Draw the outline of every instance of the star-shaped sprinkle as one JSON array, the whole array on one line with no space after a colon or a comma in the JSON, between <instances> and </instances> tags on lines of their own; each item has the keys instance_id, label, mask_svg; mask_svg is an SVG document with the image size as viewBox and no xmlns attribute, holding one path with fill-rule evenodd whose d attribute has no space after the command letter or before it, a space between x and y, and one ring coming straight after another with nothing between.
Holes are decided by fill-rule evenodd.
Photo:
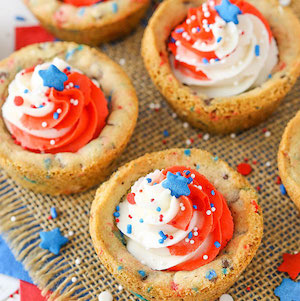
<instances>
[{"instance_id":1,"label":"star-shaped sprinkle","mask_svg":"<svg viewBox=\"0 0 300 301\"><path fill-rule=\"evenodd\" d=\"M300 282L295 282L287 278L284 278L282 282L274 291L275 295L280 298L280 301L299 301L300 299Z\"/></svg>"},{"instance_id":2,"label":"star-shaped sprinkle","mask_svg":"<svg viewBox=\"0 0 300 301\"><path fill-rule=\"evenodd\" d=\"M300 272L300 252L296 254L289 254L287 253L283 254L283 263L278 267L278 271L285 272L287 272L292 279L295 280Z\"/></svg>"},{"instance_id":3,"label":"star-shaped sprinkle","mask_svg":"<svg viewBox=\"0 0 300 301\"><path fill-rule=\"evenodd\" d=\"M59 228L52 229L54 230L43 232L42 230L39 234L42 241L41 242L39 245L41 248L48 250L53 253L53 254L58 255L60 251L60 248L64 245L69 241L67 237L62 236Z\"/></svg>"},{"instance_id":4,"label":"star-shaped sprinkle","mask_svg":"<svg viewBox=\"0 0 300 301\"><path fill-rule=\"evenodd\" d=\"M43 80L43 85L51 88L52 87L59 91L63 91L64 89L64 82L68 80L68 76L57 68L55 65L51 64L48 69L39 71L39 74Z\"/></svg>"},{"instance_id":5,"label":"star-shaped sprinkle","mask_svg":"<svg viewBox=\"0 0 300 301\"><path fill-rule=\"evenodd\" d=\"M183 195L187 196L190 195L190 190L188 186L188 185L190 182L190 180L180 175L180 173L174 174L170 172L168 172L167 175L167 179L162 182L162 186L165 188L170 190L171 191L171 195L176 197L177 198L178 198Z\"/></svg>"},{"instance_id":6,"label":"star-shaped sprinkle","mask_svg":"<svg viewBox=\"0 0 300 301\"><path fill-rule=\"evenodd\" d=\"M227 23L232 22L235 24L237 24L239 23L238 18L237 19L238 14L242 14L242 12L239 7L233 4L228 0L222 0L221 4L214 7L222 19L227 22Z\"/></svg>"}]
</instances>

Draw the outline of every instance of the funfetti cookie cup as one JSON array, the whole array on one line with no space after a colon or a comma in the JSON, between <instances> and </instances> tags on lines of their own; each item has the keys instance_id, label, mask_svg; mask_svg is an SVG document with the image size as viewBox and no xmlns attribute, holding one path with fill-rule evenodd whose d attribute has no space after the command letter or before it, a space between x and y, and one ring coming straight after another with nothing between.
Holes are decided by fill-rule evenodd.
<instances>
[{"instance_id":1,"label":"funfetti cookie cup","mask_svg":"<svg viewBox=\"0 0 300 301\"><path fill-rule=\"evenodd\" d=\"M296 116L290 121L285 129L280 145L278 153L278 163L279 173L283 184L290 197L300 211L300 163L299 156L300 134L300 112L298 112Z\"/></svg>"},{"instance_id":2,"label":"funfetti cookie cup","mask_svg":"<svg viewBox=\"0 0 300 301\"><path fill-rule=\"evenodd\" d=\"M101 43L111 41L123 37L131 32L136 27L148 8L150 0L141 0L93 1L81 1L73 0L68 3L58 0L24 0L24 2L30 10L46 29L59 39L96 46ZM77 5L81 2L86 2L81 6Z\"/></svg>"},{"instance_id":3,"label":"funfetti cookie cup","mask_svg":"<svg viewBox=\"0 0 300 301\"><path fill-rule=\"evenodd\" d=\"M243 1L231 0L208 1L208 6L201 10L201 5L206 1L198 0L169 0L162 2L150 20L144 34L142 45L142 54L145 65L153 82L179 117L189 122L192 126L214 133L224 133L237 132L253 126L266 119L278 106L281 100L293 86L299 74L300 66L300 41L294 37L300 36L300 25L299 21L290 8L278 6L278 0L247 0L249 4L255 7L256 12ZM231 47L222 49L217 52L211 51L205 43L192 43L200 36L212 39L217 46L226 43L226 34L231 38L231 32L236 33L234 17L240 18L239 25L245 25L245 34L242 29L237 32L241 38L246 38L247 32L253 25L246 25L246 13L253 20L253 16L260 16L255 20L260 19L260 28L263 24L270 37L270 44L277 43L278 60L272 71L258 79L257 86L246 90L238 94L230 96L225 95L238 88L243 87L239 80L250 70L254 73L256 69L264 73L274 62L260 64L259 61L263 55L262 37L252 41L251 52L253 59L240 75L238 72L233 81L228 74L243 67L244 61L237 61L237 66L233 68L229 58L225 64L226 57L220 61L215 54L224 55L228 49L233 50L233 58L239 54ZM235 13L228 16L233 19L225 34L218 36L218 25L213 28L214 36L205 36L212 32L208 24L213 22L211 18L217 14L216 10L210 11L210 3L221 5L220 14L224 19L218 18L218 22L223 26L228 23L226 12L231 12L223 6L234 6ZM211 96L196 89L195 78L187 78L191 72L200 80L213 79L219 83L217 96ZM201 61L201 55L186 61L187 47L190 54L198 50L206 54ZM221 67L228 64L228 69L221 69L215 72L216 66ZM224 82L218 82L221 71L225 78ZM221 84L227 84L224 93L219 89ZM217 85L211 87L210 94L216 92ZM192 13L191 8L198 9L199 15ZM266 58L273 57L275 49L271 54L265 54ZM170 58L172 53L178 54L173 57L174 63ZM254 32L259 35L263 31L260 29ZM257 61L261 66L256 68ZM271 36L276 39L272 42ZM202 68L206 73L201 72ZM184 24L185 19L188 23ZM235 5L239 5L241 9Z\"/></svg>"},{"instance_id":4,"label":"funfetti cookie cup","mask_svg":"<svg viewBox=\"0 0 300 301\"><path fill-rule=\"evenodd\" d=\"M62 42L31 45L18 51L0 63L1 84L0 89L2 112L0 120L0 165L17 183L36 192L55 195L60 194L68 194L83 191L105 180L114 168L114 162L118 158L128 142L135 127L138 111L138 103L135 91L129 79L122 69L105 55L95 49L73 43ZM60 78L65 81L64 77L69 78L62 86L63 90L57 91ZM57 75L52 79L46 76L55 71ZM41 96L46 98L45 102L36 104ZM54 64L60 68L65 64L66 68L61 72ZM101 98L102 104L106 103L105 107L98 107ZM86 105L85 109L81 111L75 111ZM76 124L72 124L76 115ZM57 137L58 133L64 136ZM98 122L102 117L101 124Z\"/></svg>"},{"instance_id":5,"label":"funfetti cookie cup","mask_svg":"<svg viewBox=\"0 0 300 301\"><path fill-rule=\"evenodd\" d=\"M250 262L259 246L263 231L263 220L261 210L257 204L257 196L255 191L243 177L228 166L225 162L215 159L210 153L197 149L186 150L182 149L172 149L145 155L123 166L106 182L101 185L97 192L91 208L90 231L94 246L98 256L107 269L130 291L143 300L203 300L210 301L215 300L227 290L237 279ZM208 255L193 254L194 258L188 257L181 271L181 264L173 263L165 270L161 270L169 260L177 260L177 256L166 255L166 249L156 252L167 256L168 260L155 260L155 251L149 255L150 249L142 249L141 253L138 248L134 247L134 240L128 238L143 232L136 231L139 226L146 225L144 235L139 236L143 243L155 243L157 248L169 245L174 240L177 244L172 246L172 254L183 251L185 247L190 248L197 245L207 225L207 218L216 222L220 216L220 203L216 200L220 197L224 200L221 221L226 211L228 221L221 229L223 236L228 238L232 235L230 241L220 241L222 234L217 241L210 238ZM165 201L165 197L172 201L171 212L166 213L166 207L161 206L152 211L149 206L157 206L156 202L158 198L150 196L157 188L160 194L160 200ZM172 178L175 182L188 183L191 193L206 193L206 196L194 199L194 204L192 208L186 199L191 197L188 192L179 185L172 185ZM178 232L170 233L174 227L188 230L187 237L178 243ZM172 193L190 196L180 198L180 207L176 207L176 198L172 198L164 187L170 188ZM164 231L146 232L156 224L161 225L168 222ZM127 207L141 205L140 201L144 204L139 211L126 213ZM193 226L194 220L201 213L204 221L198 228ZM160 221L149 223L149 219L156 212ZM223 250L213 260L209 257L219 248ZM173 208L178 208L177 216L169 222L170 215L174 214ZM149 209L148 214L143 215L143 208ZM216 224L211 229L220 229L220 225ZM159 270L150 268L147 264L156 266ZM188 214L191 218L189 224L186 224ZM118 230L125 226L123 234ZM158 185L161 179L168 179ZM136 218L135 212L139 212L140 216ZM128 225L124 224L124 220L128 219ZM209 209L206 208L205 202L208 202ZM197 201L205 203L200 206ZM135 257L129 252L135 252ZM233 222L232 230L229 225ZM190 227L194 228L188 233ZM142 258L140 262L136 257ZM195 265L200 266L194 270Z\"/></svg>"}]
</instances>

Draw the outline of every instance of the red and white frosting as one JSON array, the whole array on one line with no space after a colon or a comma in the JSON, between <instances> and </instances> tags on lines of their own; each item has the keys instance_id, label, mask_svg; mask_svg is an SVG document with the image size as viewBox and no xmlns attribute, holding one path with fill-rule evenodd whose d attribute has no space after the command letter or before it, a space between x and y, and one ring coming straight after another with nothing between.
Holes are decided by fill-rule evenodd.
<instances>
[{"instance_id":1,"label":"red and white frosting","mask_svg":"<svg viewBox=\"0 0 300 301\"><path fill-rule=\"evenodd\" d=\"M157 170L137 180L133 186L125 201L121 202L117 208L114 214L118 229L126 236L128 251L136 258L144 264L155 270L193 270L212 261L226 245L233 235L233 220L225 198L206 178L195 170L180 165L162 170Z\"/></svg>"},{"instance_id":2,"label":"red and white frosting","mask_svg":"<svg viewBox=\"0 0 300 301\"><path fill-rule=\"evenodd\" d=\"M64 152L76 152L93 139L98 137L102 129L106 123L106 118L108 114L107 102L103 93L96 82L92 82L88 77L70 66L64 61L56 57L52 62L48 62L19 72L9 86L8 90L9 94L2 108L2 112L4 120L9 131L12 135L16 143L21 145L25 149L37 152L55 153ZM51 86L51 77L49 86L45 85L40 72L46 70L51 66L55 66L60 74L67 79L62 81L62 90L58 90ZM52 79L56 80L55 75Z\"/></svg>"},{"instance_id":3,"label":"red and white frosting","mask_svg":"<svg viewBox=\"0 0 300 301\"><path fill-rule=\"evenodd\" d=\"M172 69L177 79L193 89L210 97L222 97L240 94L251 88L257 87L267 80L278 60L278 49L267 21L264 17L255 7L243 0L209 0L198 8L191 8L185 21L172 31L168 47L171 52L170 59ZM234 15L227 14L232 8L240 11ZM221 10L217 10L219 6L223 6L223 15Z\"/></svg>"}]
</instances>

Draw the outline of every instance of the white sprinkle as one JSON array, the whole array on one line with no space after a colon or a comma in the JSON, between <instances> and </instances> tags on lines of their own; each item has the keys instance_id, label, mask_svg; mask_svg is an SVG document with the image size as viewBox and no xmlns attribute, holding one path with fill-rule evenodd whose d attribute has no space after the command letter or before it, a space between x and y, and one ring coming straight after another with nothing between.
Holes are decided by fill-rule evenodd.
<instances>
[{"instance_id":1,"label":"white sprinkle","mask_svg":"<svg viewBox=\"0 0 300 301\"><path fill-rule=\"evenodd\" d=\"M212 64L215 63L215 59L210 59L210 63Z\"/></svg>"},{"instance_id":2,"label":"white sprinkle","mask_svg":"<svg viewBox=\"0 0 300 301\"><path fill-rule=\"evenodd\" d=\"M236 134L235 133L231 133L230 136L232 139L236 138Z\"/></svg>"},{"instance_id":3,"label":"white sprinkle","mask_svg":"<svg viewBox=\"0 0 300 301\"><path fill-rule=\"evenodd\" d=\"M123 286L121 285L119 285L118 288L119 291L122 291L123 290Z\"/></svg>"},{"instance_id":4,"label":"white sprinkle","mask_svg":"<svg viewBox=\"0 0 300 301\"><path fill-rule=\"evenodd\" d=\"M204 13L204 17L209 18L210 17L210 13L208 11Z\"/></svg>"},{"instance_id":5,"label":"white sprinkle","mask_svg":"<svg viewBox=\"0 0 300 301\"><path fill-rule=\"evenodd\" d=\"M107 290L102 292L101 292L98 297L98 300L101 301L113 301L113 297L111 293Z\"/></svg>"},{"instance_id":6,"label":"white sprinkle","mask_svg":"<svg viewBox=\"0 0 300 301\"><path fill-rule=\"evenodd\" d=\"M66 85L65 88L68 89L70 88L69 85Z\"/></svg>"},{"instance_id":7,"label":"white sprinkle","mask_svg":"<svg viewBox=\"0 0 300 301\"><path fill-rule=\"evenodd\" d=\"M187 242L188 244L189 240L188 237L187 239L186 237L185 242Z\"/></svg>"},{"instance_id":8,"label":"white sprinkle","mask_svg":"<svg viewBox=\"0 0 300 301\"><path fill-rule=\"evenodd\" d=\"M183 206L181 207L181 211L185 211L186 208Z\"/></svg>"},{"instance_id":9,"label":"white sprinkle","mask_svg":"<svg viewBox=\"0 0 300 301\"><path fill-rule=\"evenodd\" d=\"M194 15L192 15L191 17L191 21L192 19L193 21L196 20L196 16Z\"/></svg>"},{"instance_id":10,"label":"white sprinkle","mask_svg":"<svg viewBox=\"0 0 300 301\"><path fill-rule=\"evenodd\" d=\"M216 211L216 208L214 207L212 207L211 211L214 212Z\"/></svg>"},{"instance_id":11,"label":"white sprinkle","mask_svg":"<svg viewBox=\"0 0 300 301\"><path fill-rule=\"evenodd\" d=\"M176 46L180 46L181 44L181 42L180 41L176 41L175 44Z\"/></svg>"},{"instance_id":12,"label":"white sprinkle","mask_svg":"<svg viewBox=\"0 0 300 301\"><path fill-rule=\"evenodd\" d=\"M178 204L180 205L180 207L184 206L183 203Z\"/></svg>"},{"instance_id":13,"label":"white sprinkle","mask_svg":"<svg viewBox=\"0 0 300 301\"><path fill-rule=\"evenodd\" d=\"M51 145L55 145L55 140L51 139L50 142Z\"/></svg>"},{"instance_id":14,"label":"white sprinkle","mask_svg":"<svg viewBox=\"0 0 300 301\"><path fill-rule=\"evenodd\" d=\"M119 60L119 64L123 66L124 64L125 66L126 60L123 58L122 58Z\"/></svg>"},{"instance_id":15,"label":"white sprinkle","mask_svg":"<svg viewBox=\"0 0 300 301\"><path fill-rule=\"evenodd\" d=\"M211 210L207 210L206 213L208 216L211 215L212 211L211 213Z\"/></svg>"},{"instance_id":16,"label":"white sprinkle","mask_svg":"<svg viewBox=\"0 0 300 301\"><path fill-rule=\"evenodd\" d=\"M70 82L69 85L71 87L75 86L74 85L73 82Z\"/></svg>"},{"instance_id":17,"label":"white sprinkle","mask_svg":"<svg viewBox=\"0 0 300 301\"><path fill-rule=\"evenodd\" d=\"M74 234L74 232L73 231L69 231L68 236L73 236Z\"/></svg>"},{"instance_id":18,"label":"white sprinkle","mask_svg":"<svg viewBox=\"0 0 300 301\"><path fill-rule=\"evenodd\" d=\"M233 297L231 295L227 294L223 294L223 296L222 294L219 300L220 301L234 301Z\"/></svg>"},{"instance_id":19,"label":"white sprinkle","mask_svg":"<svg viewBox=\"0 0 300 301\"><path fill-rule=\"evenodd\" d=\"M200 185L198 185L198 189L202 190L202 186Z\"/></svg>"},{"instance_id":20,"label":"white sprinkle","mask_svg":"<svg viewBox=\"0 0 300 301\"><path fill-rule=\"evenodd\" d=\"M271 162L267 161L265 164L266 167L270 167L271 166Z\"/></svg>"},{"instance_id":21,"label":"white sprinkle","mask_svg":"<svg viewBox=\"0 0 300 301\"><path fill-rule=\"evenodd\" d=\"M265 137L270 137L271 136L271 132L270 131L266 131L265 133Z\"/></svg>"},{"instance_id":22,"label":"white sprinkle","mask_svg":"<svg viewBox=\"0 0 300 301\"><path fill-rule=\"evenodd\" d=\"M203 140L207 141L208 139L209 141L210 135L207 133L203 135Z\"/></svg>"},{"instance_id":23,"label":"white sprinkle","mask_svg":"<svg viewBox=\"0 0 300 301\"><path fill-rule=\"evenodd\" d=\"M178 55L176 55L175 58L176 60L180 60L180 56Z\"/></svg>"},{"instance_id":24,"label":"white sprinkle","mask_svg":"<svg viewBox=\"0 0 300 301\"><path fill-rule=\"evenodd\" d=\"M210 32L210 28L208 27L209 28L205 28L206 33L207 32Z\"/></svg>"},{"instance_id":25,"label":"white sprinkle","mask_svg":"<svg viewBox=\"0 0 300 301\"><path fill-rule=\"evenodd\" d=\"M194 244L196 242L194 240L190 240L190 244Z\"/></svg>"},{"instance_id":26,"label":"white sprinkle","mask_svg":"<svg viewBox=\"0 0 300 301\"><path fill-rule=\"evenodd\" d=\"M194 180L195 177L195 174L191 174L191 176Z\"/></svg>"},{"instance_id":27,"label":"white sprinkle","mask_svg":"<svg viewBox=\"0 0 300 301\"><path fill-rule=\"evenodd\" d=\"M72 277L71 281L74 283L77 281L77 277Z\"/></svg>"},{"instance_id":28,"label":"white sprinkle","mask_svg":"<svg viewBox=\"0 0 300 301\"><path fill-rule=\"evenodd\" d=\"M174 120L177 116L177 114L176 113L172 113L172 118L174 118Z\"/></svg>"},{"instance_id":29,"label":"white sprinkle","mask_svg":"<svg viewBox=\"0 0 300 301\"><path fill-rule=\"evenodd\" d=\"M198 237L196 236L198 236L198 232L195 231L194 234L194 236Z\"/></svg>"},{"instance_id":30,"label":"white sprinkle","mask_svg":"<svg viewBox=\"0 0 300 301\"><path fill-rule=\"evenodd\" d=\"M197 231L198 229L198 227L194 227L194 230Z\"/></svg>"},{"instance_id":31,"label":"white sprinkle","mask_svg":"<svg viewBox=\"0 0 300 301\"><path fill-rule=\"evenodd\" d=\"M78 257L75 261L76 266L77 265L80 265L81 261L80 257L79 259Z\"/></svg>"},{"instance_id":32,"label":"white sprinkle","mask_svg":"<svg viewBox=\"0 0 300 301\"><path fill-rule=\"evenodd\" d=\"M208 255L203 255L203 259L206 260L208 259Z\"/></svg>"},{"instance_id":33,"label":"white sprinkle","mask_svg":"<svg viewBox=\"0 0 300 301\"><path fill-rule=\"evenodd\" d=\"M279 0L280 5L285 6L289 6L291 2L291 0Z\"/></svg>"},{"instance_id":34,"label":"white sprinkle","mask_svg":"<svg viewBox=\"0 0 300 301\"><path fill-rule=\"evenodd\" d=\"M183 32L182 35L183 38L186 38L188 34L187 32Z\"/></svg>"},{"instance_id":35,"label":"white sprinkle","mask_svg":"<svg viewBox=\"0 0 300 301\"><path fill-rule=\"evenodd\" d=\"M76 106L77 106L79 102L76 98L76 100L74 100L73 105Z\"/></svg>"},{"instance_id":36,"label":"white sprinkle","mask_svg":"<svg viewBox=\"0 0 300 301\"><path fill-rule=\"evenodd\" d=\"M16 217L14 216L12 216L10 220L12 221L10 222L15 222L16 221Z\"/></svg>"},{"instance_id":37,"label":"white sprinkle","mask_svg":"<svg viewBox=\"0 0 300 301\"><path fill-rule=\"evenodd\" d=\"M183 125L184 128L188 128L189 126L190 125L186 122L184 122Z\"/></svg>"},{"instance_id":38,"label":"white sprinkle","mask_svg":"<svg viewBox=\"0 0 300 301\"><path fill-rule=\"evenodd\" d=\"M160 109L161 107L162 106L158 103L154 105L155 110L156 109Z\"/></svg>"},{"instance_id":39,"label":"white sprinkle","mask_svg":"<svg viewBox=\"0 0 300 301\"><path fill-rule=\"evenodd\" d=\"M190 18L189 20L188 18L186 21L187 24L190 24L191 22Z\"/></svg>"},{"instance_id":40,"label":"white sprinkle","mask_svg":"<svg viewBox=\"0 0 300 301\"><path fill-rule=\"evenodd\" d=\"M203 24L207 24L208 22L208 20L207 19L203 19L202 22Z\"/></svg>"},{"instance_id":41,"label":"white sprinkle","mask_svg":"<svg viewBox=\"0 0 300 301\"><path fill-rule=\"evenodd\" d=\"M195 28L191 28L193 29L191 30L194 35L197 31L197 28L193 27Z\"/></svg>"},{"instance_id":42,"label":"white sprinkle","mask_svg":"<svg viewBox=\"0 0 300 301\"><path fill-rule=\"evenodd\" d=\"M57 113L60 114L62 113L62 109L58 108L60 109L57 109Z\"/></svg>"},{"instance_id":43,"label":"white sprinkle","mask_svg":"<svg viewBox=\"0 0 300 301\"><path fill-rule=\"evenodd\" d=\"M149 106L150 109L154 109L155 105L154 103L150 103Z\"/></svg>"},{"instance_id":44,"label":"white sprinkle","mask_svg":"<svg viewBox=\"0 0 300 301\"><path fill-rule=\"evenodd\" d=\"M42 127L47 127L47 122L42 122Z\"/></svg>"},{"instance_id":45,"label":"white sprinkle","mask_svg":"<svg viewBox=\"0 0 300 301\"><path fill-rule=\"evenodd\" d=\"M189 139L186 140L186 145L191 145L191 140Z\"/></svg>"}]
</instances>

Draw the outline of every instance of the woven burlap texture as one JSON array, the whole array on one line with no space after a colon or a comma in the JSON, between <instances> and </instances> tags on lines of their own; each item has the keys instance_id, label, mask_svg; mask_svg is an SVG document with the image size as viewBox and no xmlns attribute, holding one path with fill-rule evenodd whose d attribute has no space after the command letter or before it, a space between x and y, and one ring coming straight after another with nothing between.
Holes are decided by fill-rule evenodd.
<instances>
[{"instance_id":1,"label":"woven burlap texture","mask_svg":"<svg viewBox=\"0 0 300 301\"><path fill-rule=\"evenodd\" d=\"M259 187L259 198L264 214L264 238L255 258L229 292L235 300L243 301L256 300L277 300L272 290L288 275L277 271L277 267L282 261L282 253L287 252L292 253L300 250L299 221L297 210L288 196L282 195L276 181L278 172L276 159L278 146L285 126L300 108L300 89L299 81L277 111L271 118L259 126L239 134L234 138L230 136L209 136L204 133L189 127L180 120L173 116L172 112L152 83L144 67L140 54L140 44L144 28L140 26L136 32L123 41L102 46L101 49L113 59L121 64L131 78L137 91L140 103L140 111L138 123L132 139L119 161L119 166L146 153L174 147L189 147L188 142L192 142L191 146L207 150L227 162L234 168L247 157L254 171L247 177L254 187ZM117 289L119 285L114 278L100 263L93 248L88 228L89 212L95 189L77 195L56 197L37 195L18 186L0 169L0 231L18 259L22 262L36 284L45 292L49 290L53 291L51 299L64 300L71 298L75 300L97 300L100 291L110 290L116 300L138 300L129 291ZM39 232L51 230L60 227L63 235L69 236L70 241L62 250L59 256L54 256L39 247ZM50 210L54 205L58 211L58 218L49 220ZM300 15L300 0L293 0L293 7ZM169 132L170 137L164 137L164 129ZM265 133L265 128L272 134L268 137ZM79 265L74 262L78 259L82 260Z\"/></svg>"}]
</instances>

